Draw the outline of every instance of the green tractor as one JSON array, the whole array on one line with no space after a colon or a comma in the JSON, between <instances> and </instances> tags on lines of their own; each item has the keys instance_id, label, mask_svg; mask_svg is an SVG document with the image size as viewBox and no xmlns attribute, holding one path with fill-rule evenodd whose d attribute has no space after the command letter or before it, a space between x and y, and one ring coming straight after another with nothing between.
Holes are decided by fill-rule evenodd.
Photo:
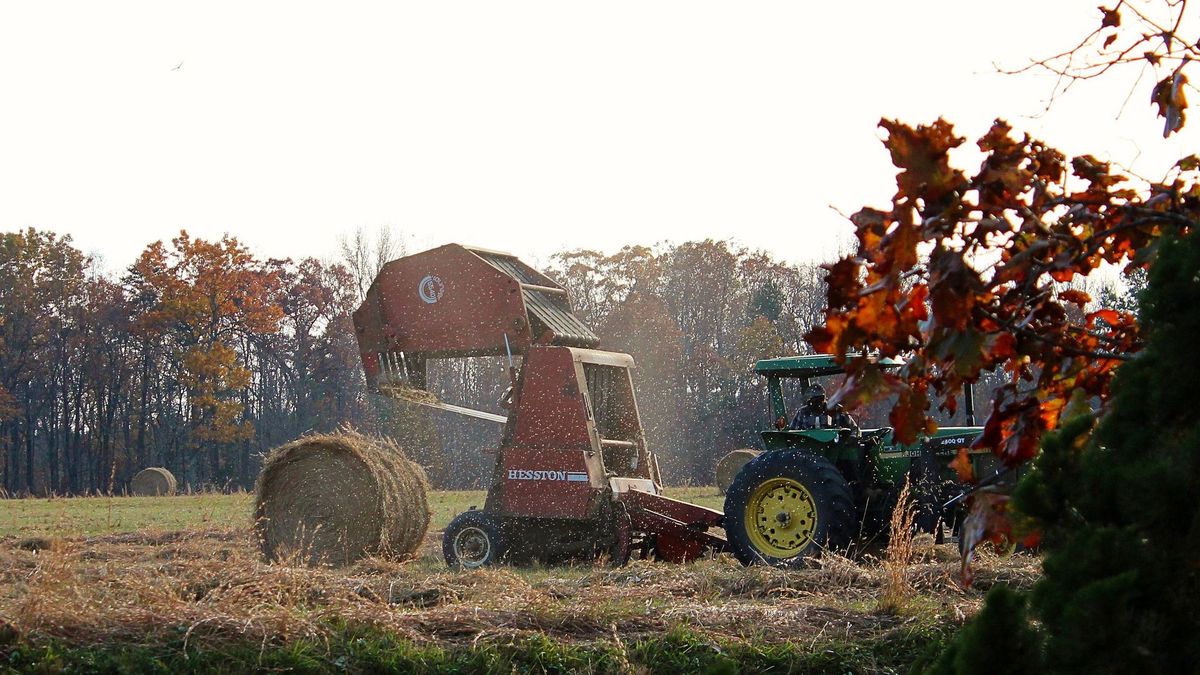
<instances>
[{"instance_id":1,"label":"green tractor","mask_svg":"<svg viewBox=\"0 0 1200 675\"><path fill-rule=\"evenodd\" d=\"M755 371L766 378L769 395L769 413L775 427L761 432L763 450L743 465L726 490L724 526L731 551L744 564L759 563L785 567L796 566L822 550L845 550L856 538L883 531L906 477L917 504L916 525L921 530L941 533L943 525L953 530L959 521L957 508L942 508L964 492L948 465L962 447L967 447L979 476L995 473L995 457L985 450L973 451L969 447L983 428L974 426L945 427L909 446L895 443L892 428L860 429L847 412L828 408L818 379L845 372L831 355L818 355L768 359L756 362ZM877 363L886 368L899 368L903 363L885 358ZM974 421L969 392L966 408L969 423Z\"/></svg>"}]
</instances>

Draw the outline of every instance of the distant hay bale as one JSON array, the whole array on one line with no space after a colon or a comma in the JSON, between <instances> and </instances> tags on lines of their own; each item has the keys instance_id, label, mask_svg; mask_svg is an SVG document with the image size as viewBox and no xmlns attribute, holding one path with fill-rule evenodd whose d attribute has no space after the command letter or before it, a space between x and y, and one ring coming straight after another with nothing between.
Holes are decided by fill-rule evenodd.
<instances>
[{"instance_id":1,"label":"distant hay bale","mask_svg":"<svg viewBox=\"0 0 1200 675\"><path fill-rule=\"evenodd\" d=\"M135 496L171 496L175 494L177 489L177 481L171 472L164 468L156 467L150 467L138 472L132 479L130 485L130 493Z\"/></svg>"},{"instance_id":2,"label":"distant hay bale","mask_svg":"<svg viewBox=\"0 0 1200 675\"><path fill-rule=\"evenodd\" d=\"M393 441L367 437L348 430L335 434L306 436L269 452L255 487L255 528L265 557L269 560L295 559L307 564L347 565L367 555L401 557L413 554L424 540L430 520L425 470L409 460Z\"/></svg>"},{"instance_id":3,"label":"distant hay bale","mask_svg":"<svg viewBox=\"0 0 1200 675\"><path fill-rule=\"evenodd\" d=\"M724 456L716 463L715 472L715 483L720 492L725 493L743 466L752 459L758 456L760 451L752 449L743 448L734 450Z\"/></svg>"}]
</instances>

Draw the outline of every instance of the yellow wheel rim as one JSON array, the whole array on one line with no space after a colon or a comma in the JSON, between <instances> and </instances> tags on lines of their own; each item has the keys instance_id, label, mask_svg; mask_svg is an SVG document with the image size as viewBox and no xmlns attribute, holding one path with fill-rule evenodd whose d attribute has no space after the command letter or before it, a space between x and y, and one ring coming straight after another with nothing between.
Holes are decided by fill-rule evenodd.
<instances>
[{"instance_id":1,"label":"yellow wheel rim","mask_svg":"<svg viewBox=\"0 0 1200 675\"><path fill-rule=\"evenodd\" d=\"M747 503L744 518L750 541L762 555L777 558L789 558L798 555L813 541L817 522L817 510L811 494L803 484L790 478L773 478L762 483L754 489Z\"/></svg>"}]
</instances>

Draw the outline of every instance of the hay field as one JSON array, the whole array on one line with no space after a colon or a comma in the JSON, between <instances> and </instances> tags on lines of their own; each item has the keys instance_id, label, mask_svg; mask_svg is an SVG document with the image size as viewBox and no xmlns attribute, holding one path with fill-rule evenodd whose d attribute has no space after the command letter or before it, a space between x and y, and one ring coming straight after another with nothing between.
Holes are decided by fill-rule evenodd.
<instances>
[{"instance_id":1,"label":"hay field","mask_svg":"<svg viewBox=\"0 0 1200 675\"><path fill-rule=\"evenodd\" d=\"M216 527L248 527L253 509L253 495L244 492L232 494L203 493L166 497L103 497L0 500L0 537L74 537L146 530L168 531L202 529ZM473 506L483 507L485 491L430 491L429 502L432 513L430 532L439 534L455 515ZM711 487L669 488L669 496L718 509L722 508L724 497Z\"/></svg>"},{"instance_id":2,"label":"hay field","mask_svg":"<svg viewBox=\"0 0 1200 675\"><path fill-rule=\"evenodd\" d=\"M432 492L432 527L417 560L405 563L369 558L341 570L261 563L249 526L249 495L189 495L165 498L104 498L0 501L0 670L206 672L288 668L300 672L690 672L717 667L718 672L903 672L924 652L935 647L980 604L983 592L999 581L1026 587L1038 576L1034 557L983 558L973 590L959 588L954 547L919 543L900 576L913 588L899 602L883 600L895 583L895 569L870 556L830 557L811 569L791 572L743 567L726 557L683 566L641 562L620 569L588 565L525 569L501 568L465 573L446 570L440 558L440 531L454 514L482 501L482 493ZM719 507L721 498L713 487L674 491L672 495Z\"/></svg>"}]
</instances>

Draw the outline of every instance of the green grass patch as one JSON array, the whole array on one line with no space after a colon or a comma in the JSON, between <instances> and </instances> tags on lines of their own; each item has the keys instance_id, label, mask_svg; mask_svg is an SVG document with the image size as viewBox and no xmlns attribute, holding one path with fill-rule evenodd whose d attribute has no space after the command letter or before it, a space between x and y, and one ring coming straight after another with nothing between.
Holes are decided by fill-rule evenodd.
<instances>
[{"instance_id":1,"label":"green grass patch","mask_svg":"<svg viewBox=\"0 0 1200 675\"><path fill-rule=\"evenodd\" d=\"M165 645L108 644L87 646L69 645L58 641L0 646L0 672L145 673L218 673L260 671L283 671L299 673L615 673L632 672L667 673L803 673L903 672L923 653L947 642L948 627L919 622L874 640L853 642L798 636L795 642L760 644L719 640L680 627L661 636L638 639L614 639L583 643L559 640L540 634L462 645L443 646L412 643L375 630L341 629L328 639L299 640L284 644L242 642L189 644L185 650L182 637Z\"/></svg>"},{"instance_id":2,"label":"green grass patch","mask_svg":"<svg viewBox=\"0 0 1200 675\"><path fill-rule=\"evenodd\" d=\"M226 494L205 494L165 497L101 497L0 499L0 536L13 535L22 537L47 536L89 536L150 529L168 531L231 527L250 523L252 496L244 493Z\"/></svg>"},{"instance_id":3,"label":"green grass patch","mask_svg":"<svg viewBox=\"0 0 1200 675\"><path fill-rule=\"evenodd\" d=\"M174 531L213 528L237 528L250 525L253 495L246 493L223 494L204 493L167 497L103 497L0 499L0 536L37 537L59 537L90 536L144 530ZM443 530L454 516L474 506L482 508L487 494L483 491L430 491L429 501L432 514L431 531ZM668 496L717 509L722 509L723 497L714 487L667 488Z\"/></svg>"}]
</instances>

